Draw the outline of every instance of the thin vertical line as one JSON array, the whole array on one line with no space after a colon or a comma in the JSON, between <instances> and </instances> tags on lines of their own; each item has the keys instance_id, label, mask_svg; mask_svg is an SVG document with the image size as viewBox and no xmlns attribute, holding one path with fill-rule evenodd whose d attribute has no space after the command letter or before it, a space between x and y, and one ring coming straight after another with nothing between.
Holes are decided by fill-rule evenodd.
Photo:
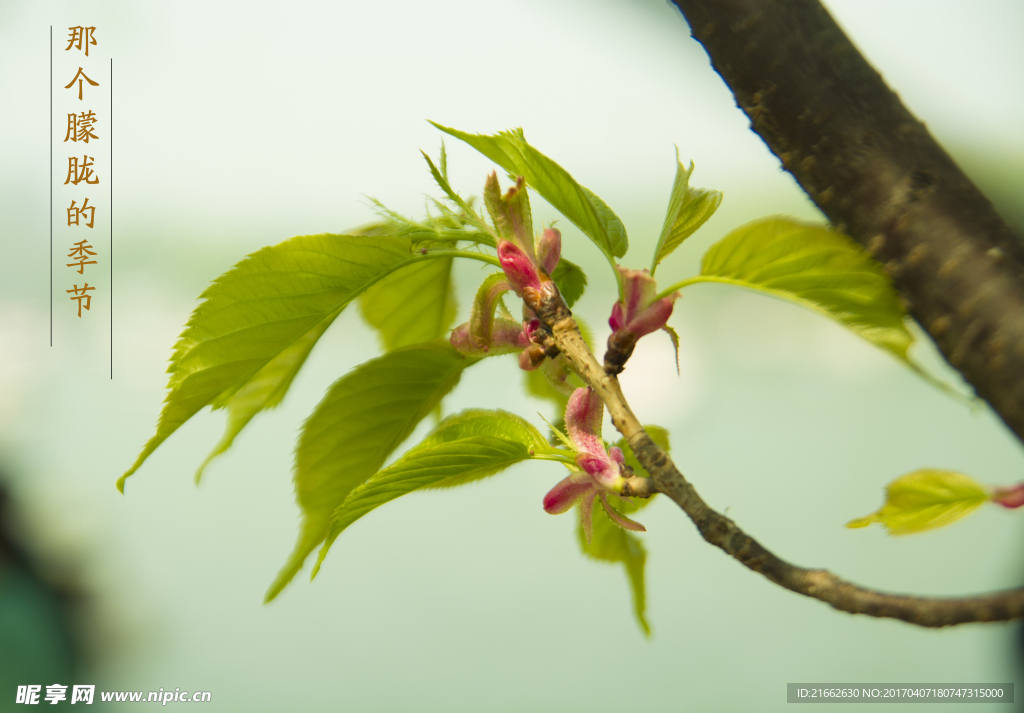
<instances>
[{"instance_id":1,"label":"thin vertical line","mask_svg":"<svg viewBox=\"0 0 1024 713\"><path fill-rule=\"evenodd\" d=\"M113 222L112 173L113 166L112 149L112 107L113 103L112 88L112 57L110 63L110 80L108 84L110 95L110 113L109 120L110 162L109 166L110 186L109 229L110 229L109 248L110 275L109 279L110 303L110 378L113 379Z\"/></svg>"},{"instance_id":2,"label":"thin vertical line","mask_svg":"<svg viewBox=\"0 0 1024 713\"><path fill-rule=\"evenodd\" d=\"M50 134L49 138L50 150L50 203L49 207L50 211L50 253L49 264L50 286L50 346L53 347L53 165L52 161L53 147L53 64L52 37L52 24L50 27Z\"/></svg>"}]
</instances>

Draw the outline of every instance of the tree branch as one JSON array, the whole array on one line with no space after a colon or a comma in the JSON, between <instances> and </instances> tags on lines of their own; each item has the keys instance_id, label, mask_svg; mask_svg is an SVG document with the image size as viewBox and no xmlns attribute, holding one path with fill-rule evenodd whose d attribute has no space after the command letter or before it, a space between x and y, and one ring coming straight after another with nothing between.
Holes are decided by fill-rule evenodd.
<instances>
[{"instance_id":1,"label":"tree branch","mask_svg":"<svg viewBox=\"0 0 1024 713\"><path fill-rule=\"evenodd\" d=\"M841 611L885 618L894 618L925 627L941 627L963 623L1001 621L1024 617L1024 587L966 598L932 598L887 594L854 585L824 570L802 568L782 560L740 529L733 521L714 510L704 501L676 467L670 458L648 435L624 398L617 377L607 372L590 351L554 282L545 282L542 290L525 289L524 299L550 333L549 339L566 357L583 380L596 391L607 407L616 428L626 439L639 461L649 473L658 491L667 495L690 517L705 540L718 547L750 569L791 591L820 600Z\"/></svg>"},{"instance_id":2,"label":"tree branch","mask_svg":"<svg viewBox=\"0 0 1024 713\"><path fill-rule=\"evenodd\" d=\"M991 205L871 67L817 0L673 0L689 23L693 37L702 44L754 129L836 227L850 234L886 267L909 311L930 334L949 363L959 370L1023 442L1024 438L1024 246Z\"/></svg>"}]
</instances>

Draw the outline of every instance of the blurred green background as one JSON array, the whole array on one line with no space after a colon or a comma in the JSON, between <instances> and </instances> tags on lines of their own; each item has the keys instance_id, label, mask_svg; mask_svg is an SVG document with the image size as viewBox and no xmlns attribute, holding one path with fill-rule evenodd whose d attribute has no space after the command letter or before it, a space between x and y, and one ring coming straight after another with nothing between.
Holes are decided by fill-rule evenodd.
<instances>
[{"instance_id":1,"label":"blurred green background","mask_svg":"<svg viewBox=\"0 0 1024 713\"><path fill-rule=\"evenodd\" d=\"M263 592L293 546L299 522L289 473L296 430L334 378L380 352L375 336L349 309L320 342L280 408L257 417L196 489L191 475L221 434L224 414L203 412L159 449L119 495L113 485L152 432L164 391L169 351L204 286L247 253L297 234L339 232L374 219L367 195L414 217L435 190L418 149L436 154L441 136L424 119L484 134L514 126L614 208L631 232L630 265L646 266L661 224L674 171L673 144L698 166L691 182L724 191L723 208L658 271L663 282L693 274L702 251L736 225L772 212L817 220L818 212L749 127L675 8L660 0L385 3L327 2L8 2L0 3L0 213L4 218L0 289L0 467L6 474L12 535L46 580L75 591L84 667L63 683L96 683L101 690L211 690L210 711L557 711L782 710L787 682L1024 682L1013 626L978 626L936 631L841 614L772 585L705 544L671 502L657 502L645 513L651 641L638 633L621 570L581 558L571 516L546 516L540 498L561 475L558 464L523 466L466 489L415 494L382 508L339 539L314 585L301 574L274 604L262 606ZM885 483L923 465L960 470L991 484L1021 480L1022 448L985 406L974 410L938 391L868 343L797 307L718 286L689 287L670 321L683 340L677 377L668 339L645 339L621 380L640 419L669 428L675 460L707 500L784 557L883 590L950 596L1021 584L1024 517L988 508L945 530L902 539L842 525L879 507ZM1023 4L1007 1L829 0L828 7L902 98L1016 225L1024 224ZM66 80L83 61L101 83L91 103L98 114L96 229L87 235L100 249L94 308L79 321L65 295L62 247L78 234L60 222L74 190L64 185ZM549 407L522 394L513 358L493 359L467 374L445 408L501 407L539 421ZM603 344L612 296L600 254L564 220L564 255L587 268L593 286L577 309ZM472 150L449 141L449 171L458 191L477 194L490 165ZM63 647L38 624L0 597L0 628L10 640ZM54 86L54 325L49 346L49 89ZM7 710L16 683L54 683L5 679L27 655L10 645L0 654L0 710ZM98 27L88 60L63 51L68 26ZM114 217L113 380L110 376L109 189L112 176ZM481 271L476 263L458 267L461 322ZM915 355L948 380L956 379L926 342ZM110 165L110 57L113 61L113 172ZM49 26L53 26L55 76L49 80ZM534 211L545 221L558 217L538 199Z\"/></svg>"}]
</instances>

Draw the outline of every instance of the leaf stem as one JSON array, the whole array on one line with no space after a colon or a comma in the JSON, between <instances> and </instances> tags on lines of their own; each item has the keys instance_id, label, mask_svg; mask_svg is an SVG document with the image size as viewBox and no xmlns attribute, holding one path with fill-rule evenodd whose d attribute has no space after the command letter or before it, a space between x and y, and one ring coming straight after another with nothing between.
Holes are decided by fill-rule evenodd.
<instances>
[{"instance_id":1,"label":"leaf stem","mask_svg":"<svg viewBox=\"0 0 1024 713\"><path fill-rule=\"evenodd\" d=\"M452 249L424 249L420 254L422 259L423 258L458 257L472 259L492 264L501 268L501 264L497 257L483 253L468 250ZM421 258L413 258L414 260Z\"/></svg>"},{"instance_id":2,"label":"leaf stem","mask_svg":"<svg viewBox=\"0 0 1024 713\"><path fill-rule=\"evenodd\" d=\"M567 454L554 451L548 452L535 452L531 457L532 459L554 461L563 463L569 465L575 465L576 463L575 459L571 456Z\"/></svg>"},{"instance_id":3,"label":"leaf stem","mask_svg":"<svg viewBox=\"0 0 1024 713\"><path fill-rule=\"evenodd\" d=\"M730 281L703 275L697 275L690 278L685 279L672 285L661 292L655 298L655 300L661 299L669 295L690 285L705 282L732 282Z\"/></svg>"}]
</instances>

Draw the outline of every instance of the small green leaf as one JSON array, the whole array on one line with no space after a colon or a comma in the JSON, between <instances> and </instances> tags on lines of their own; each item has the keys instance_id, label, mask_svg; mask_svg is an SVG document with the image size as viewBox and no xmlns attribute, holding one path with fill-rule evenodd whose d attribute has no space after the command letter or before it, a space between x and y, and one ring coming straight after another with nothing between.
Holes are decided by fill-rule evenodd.
<instances>
[{"instance_id":1,"label":"small green leaf","mask_svg":"<svg viewBox=\"0 0 1024 713\"><path fill-rule=\"evenodd\" d=\"M861 528L875 522L881 523L891 535L905 535L945 526L969 514L989 499L989 492L984 486L967 476L957 472L931 469L921 469L900 477L886 487L886 501L882 508L870 515L850 521L846 527Z\"/></svg>"},{"instance_id":2,"label":"small green leaf","mask_svg":"<svg viewBox=\"0 0 1024 713\"><path fill-rule=\"evenodd\" d=\"M551 277L555 282L563 298L571 309L584 292L588 283L587 276L578 265L562 258L556 267Z\"/></svg>"},{"instance_id":3,"label":"small green leaf","mask_svg":"<svg viewBox=\"0 0 1024 713\"><path fill-rule=\"evenodd\" d=\"M436 339L444 335L451 326L457 312L451 275L452 257L428 260L405 268L384 278L367 289L360 298L361 313L368 323L378 329L385 349L391 350Z\"/></svg>"},{"instance_id":4,"label":"small green leaf","mask_svg":"<svg viewBox=\"0 0 1024 713\"><path fill-rule=\"evenodd\" d=\"M621 438L613 444L622 450L625 458L625 465L630 466L633 470L635 474L645 477L649 477L648 473L639 462L625 438ZM654 443L660 447L666 452L670 452L670 443L668 431L662 427L655 425L646 425L643 427ZM637 502L644 502L641 499Z\"/></svg>"},{"instance_id":5,"label":"small green leaf","mask_svg":"<svg viewBox=\"0 0 1024 713\"><path fill-rule=\"evenodd\" d=\"M721 192L714 190L689 187L688 182L694 168L692 160L688 169L679 161L677 148L676 154L677 170L661 235L657 244L650 274L654 274L658 264L670 254L713 215L721 203L723 197Z\"/></svg>"},{"instance_id":6,"label":"small green leaf","mask_svg":"<svg viewBox=\"0 0 1024 713\"><path fill-rule=\"evenodd\" d=\"M704 257L700 276L684 282L713 281L743 286L794 302L831 318L909 364L907 351L913 340L904 323L904 314L892 282L877 263L849 238L828 228L784 218L768 218L739 227L710 248Z\"/></svg>"},{"instance_id":7,"label":"small green leaf","mask_svg":"<svg viewBox=\"0 0 1024 713\"><path fill-rule=\"evenodd\" d=\"M330 516L353 489L376 473L390 454L457 383L463 370L478 361L461 355L446 342L439 341L391 352L359 366L334 383L303 426L296 452L295 475L297 498L303 513L303 525L296 547L266 595L266 601L273 599L296 574L308 554L328 535Z\"/></svg>"},{"instance_id":8,"label":"small green leaf","mask_svg":"<svg viewBox=\"0 0 1024 713\"><path fill-rule=\"evenodd\" d=\"M524 387L529 394L537 398L549 401L554 404L556 414L564 413L570 395L565 393L554 386L542 367L534 370L522 372ZM576 379L574 374L567 376L575 386Z\"/></svg>"},{"instance_id":9,"label":"small green leaf","mask_svg":"<svg viewBox=\"0 0 1024 713\"><path fill-rule=\"evenodd\" d=\"M598 246L614 266L614 258L624 256L628 248L628 239L624 225L611 209L591 191L580 185L560 166L527 143L520 128L490 136L466 133L431 122L438 129L467 143L512 174L524 177L529 187L535 190L557 210L573 223Z\"/></svg>"},{"instance_id":10,"label":"small green leaf","mask_svg":"<svg viewBox=\"0 0 1024 713\"><path fill-rule=\"evenodd\" d=\"M376 199L370 198L380 215L381 221L364 226L353 233L360 235L377 235L396 236L410 239L413 249L430 248L452 248L457 241L463 240L495 247L496 242L490 228L483 232L464 214L456 214L442 203L434 201L434 205L441 210L441 215L428 215L422 220L414 220L388 208Z\"/></svg>"},{"instance_id":11,"label":"small green leaf","mask_svg":"<svg viewBox=\"0 0 1024 713\"><path fill-rule=\"evenodd\" d=\"M613 523L599 503L594 508L592 517L593 529L591 541L588 545L582 526L577 526L577 538L582 551L586 556L599 561L622 564L632 592L634 615L645 636L650 636L651 632L646 616L646 602L645 577L646 551L640 539L636 536ZM613 496L608 496L610 505L619 512L625 514L633 512L647 504L646 500L637 500L637 506L630 506L627 502Z\"/></svg>"},{"instance_id":12,"label":"small green leaf","mask_svg":"<svg viewBox=\"0 0 1024 713\"><path fill-rule=\"evenodd\" d=\"M495 247L496 243L492 230L476 212L469 201L462 198L449 184L447 173L447 162L445 148L442 141L439 161L440 170L425 152L421 152L428 165L431 175L450 201L459 209L459 213L455 217L459 223L474 228L478 233L476 241Z\"/></svg>"},{"instance_id":13,"label":"small green leaf","mask_svg":"<svg viewBox=\"0 0 1024 713\"><path fill-rule=\"evenodd\" d=\"M578 540L583 553L596 560L622 564L631 588L635 615L639 624L645 635L650 636L650 628L646 618L645 583L646 552L640 539L635 535L615 525L601 506L594 506L593 518L593 535L591 543L587 544L582 526L577 527ZM608 498L611 506L620 513L629 515L646 507L653 499L634 498L631 502L609 494ZM615 445L622 449L626 465L632 467L636 475L645 476L646 471L637 460L625 439L620 439ZM654 442L667 452L670 448L668 432L660 426L646 425L645 429Z\"/></svg>"},{"instance_id":14,"label":"small green leaf","mask_svg":"<svg viewBox=\"0 0 1024 713\"><path fill-rule=\"evenodd\" d=\"M118 488L123 491L124 482L165 439L206 405L231 410L227 432L211 456L221 453L255 413L278 403L315 343L348 303L384 276L423 257L412 255L410 241L407 237L340 235L300 236L252 254L216 280L203 294L172 353L168 394L154 434L129 470L118 481Z\"/></svg>"},{"instance_id":15,"label":"small green leaf","mask_svg":"<svg viewBox=\"0 0 1024 713\"><path fill-rule=\"evenodd\" d=\"M529 459L537 451L548 451L548 446L537 429L519 417L502 411L471 410L446 419L432 434L397 461L352 490L343 503L335 510L331 519L329 535L321 549L313 573L314 577L335 539L354 522L381 505L418 489L453 487L493 475L516 463Z\"/></svg>"}]
</instances>

